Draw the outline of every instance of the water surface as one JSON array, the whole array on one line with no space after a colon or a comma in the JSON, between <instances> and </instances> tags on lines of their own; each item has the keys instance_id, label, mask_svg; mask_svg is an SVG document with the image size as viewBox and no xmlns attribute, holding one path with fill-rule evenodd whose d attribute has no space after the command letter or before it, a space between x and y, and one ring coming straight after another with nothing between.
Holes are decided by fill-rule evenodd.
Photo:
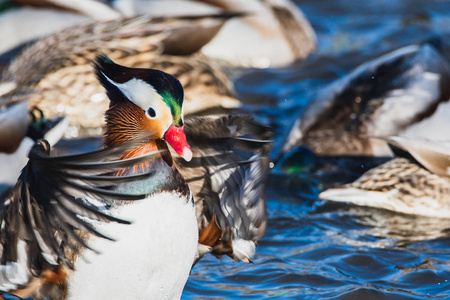
<instances>
[{"instance_id":1,"label":"water surface","mask_svg":"<svg viewBox=\"0 0 450 300\"><path fill-rule=\"evenodd\" d=\"M378 209L358 207L348 204L338 204L317 200L317 194L324 185L331 185L355 178L374 162L346 161L329 174L317 173L296 176L272 175L267 188L267 205L270 221L268 231L257 247L257 255L252 264L236 263L225 257L220 262L212 256L205 257L194 267L183 294L183 299L260 299L264 298L283 299L450 299L450 219L446 220L402 215ZM389 1L310 0L296 2L311 22L318 36L320 50L305 62L283 69L273 69L249 72L236 81L237 94L249 104L245 107L255 113L258 120L275 126L277 134L277 150L293 121L304 107L314 98L315 92L350 71L359 64L399 47L417 43L431 42L438 47L446 58L450 58L450 1L403 0Z\"/></svg>"},{"instance_id":2,"label":"water surface","mask_svg":"<svg viewBox=\"0 0 450 300\"><path fill-rule=\"evenodd\" d=\"M369 168L385 160L385 158L375 159L322 160L321 164L332 164L333 168L312 168L299 175L285 175L279 172L270 176L267 189L267 207L270 221L266 235L259 243L253 264L233 263L227 256L220 261L209 254L193 268L181 299L288 299L450 299L450 220L403 215L379 209L359 207L343 203L330 203L316 198L321 189L353 180ZM345 75L359 64L385 53L410 44L429 42L438 47L446 58L450 60L450 1L404 0L351 1L347 0L296 1L316 29L320 49L306 61L287 68L251 71L236 80L237 95L247 103L246 107L260 122L273 125L277 134L274 157L299 112L314 98L316 92L334 80ZM86 139L78 141L64 141L57 146L63 151L65 146L71 153L91 150L98 145L100 139Z\"/></svg>"}]
</instances>

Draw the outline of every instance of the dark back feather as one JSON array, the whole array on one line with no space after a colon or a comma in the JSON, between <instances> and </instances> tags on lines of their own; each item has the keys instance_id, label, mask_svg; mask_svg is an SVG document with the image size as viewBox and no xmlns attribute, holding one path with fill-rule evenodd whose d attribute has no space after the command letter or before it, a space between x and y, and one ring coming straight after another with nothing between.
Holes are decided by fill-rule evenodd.
<instances>
[{"instance_id":1,"label":"dark back feather","mask_svg":"<svg viewBox=\"0 0 450 300\"><path fill-rule=\"evenodd\" d=\"M269 161L267 156L271 146L271 132L269 128L256 123L251 117L239 115L231 115L218 118L193 118L185 120L185 132L187 140L193 151L194 156L190 163L180 159L175 160L180 167L180 171L188 183L193 193L196 205L199 230L208 226L215 215L215 219L223 234L222 243L229 243L238 238L254 242L264 236L267 224L267 218L264 191L264 182L269 166ZM223 254L214 251L213 254Z\"/></svg>"}]
</instances>

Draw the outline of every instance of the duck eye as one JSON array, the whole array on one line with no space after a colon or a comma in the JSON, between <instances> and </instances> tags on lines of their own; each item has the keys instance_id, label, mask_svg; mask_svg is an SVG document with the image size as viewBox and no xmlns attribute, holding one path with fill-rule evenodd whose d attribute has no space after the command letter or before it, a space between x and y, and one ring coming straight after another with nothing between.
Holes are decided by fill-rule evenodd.
<instances>
[{"instance_id":1,"label":"duck eye","mask_svg":"<svg viewBox=\"0 0 450 300\"><path fill-rule=\"evenodd\" d=\"M148 109L146 113L150 118L154 118L156 117L156 113L154 109L152 107L148 108Z\"/></svg>"}]
</instances>

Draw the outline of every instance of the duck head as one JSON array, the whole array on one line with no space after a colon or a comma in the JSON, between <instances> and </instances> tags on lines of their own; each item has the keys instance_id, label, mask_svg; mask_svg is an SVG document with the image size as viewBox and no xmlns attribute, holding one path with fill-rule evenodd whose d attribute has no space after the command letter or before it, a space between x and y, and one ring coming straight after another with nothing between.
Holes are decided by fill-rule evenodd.
<instances>
[{"instance_id":1,"label":"duck head","mask_svg":"<svg viewBox=\"0 0 450 300\"><path fill-rule=\"evenodd\" d=\"M144 136L150 141L165 140L181 156L187 161L191 160L192 152L186 140L182 112L184 93L181 83L174 77L159 70L124 67L115 63L105 55L97 55L94 64L96 74L100 82L104 87L110 100L110 106L106 114L106 129L105 142L106 146L112 146Z\"/></svg>"}]
</instances>

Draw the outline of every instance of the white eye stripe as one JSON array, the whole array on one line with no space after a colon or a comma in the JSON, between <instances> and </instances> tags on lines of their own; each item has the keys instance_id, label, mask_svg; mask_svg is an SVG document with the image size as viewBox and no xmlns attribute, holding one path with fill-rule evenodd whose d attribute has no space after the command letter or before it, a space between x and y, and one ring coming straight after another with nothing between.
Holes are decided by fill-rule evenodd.
<instances>
[{"instance_id":1,"label":"white eye stripe","mask_svg":"<svg viewBox=\"0 0 450 300\"><path fill-rule=\"evenodd\" d=\"M136 105L140 107L147 112L149 107L154 107L158 105L162 99L161 95L149 84L142 80L134 78L124 83L119 83L115 82L109 78L102 71L102 73L108 81L119 89L122 93L127 98Z\"/></svg>"}]
</instances>

